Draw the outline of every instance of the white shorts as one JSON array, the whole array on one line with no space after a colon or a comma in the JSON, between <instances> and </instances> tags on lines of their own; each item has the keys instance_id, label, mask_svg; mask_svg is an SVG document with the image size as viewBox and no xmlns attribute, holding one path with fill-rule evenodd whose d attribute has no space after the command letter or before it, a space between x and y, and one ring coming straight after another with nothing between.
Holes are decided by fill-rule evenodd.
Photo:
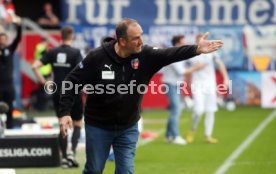
<instances>
[{"instance_id":1,"label":"white shorts","mask_svg":"<svg viewBox=\"0 0 276 174\"><path fill-rule=\"evenodd\" d=\"M212 93L195 92L197 93L193 93L194 106L193 111L197 113L210 112L216 112L218 110L217 103L217 96L216 92Z\"/></svg>"}]
</instances>

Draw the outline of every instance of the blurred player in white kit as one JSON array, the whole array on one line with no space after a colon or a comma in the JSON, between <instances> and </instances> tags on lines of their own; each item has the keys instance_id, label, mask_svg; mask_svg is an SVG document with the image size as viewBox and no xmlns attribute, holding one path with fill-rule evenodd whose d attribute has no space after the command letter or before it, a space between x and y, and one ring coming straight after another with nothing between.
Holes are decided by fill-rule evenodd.
<instances>
[{"instance_id":1,"label":"blurred player in white kit","mask_svg":"<svg viewBox=\"0 0 276 174\"><path fill-rule=\"evenodd\" d=\"M187 136L186 141L191 144L194 140L195 134L201 117L205 112L205 124L204 122L205 130L205 142L212 144L218 143L218 139L212 137L212 135L215 119L215 113L218 109L217 104L217 91L215 71L215 62L218 66L218 68L223 77L225 87L228 87L229 80L227 71L223 62L218 58L217 53L211 53L207 54L202 54L198 56L193 59L187 60L190 65L190 69L193 69L192 74L192 91L194 103L192 118L192 126L190 131ZM196 42L198 43L203 34L198 34L196 37Z\"/></svg>"}]
</instances>

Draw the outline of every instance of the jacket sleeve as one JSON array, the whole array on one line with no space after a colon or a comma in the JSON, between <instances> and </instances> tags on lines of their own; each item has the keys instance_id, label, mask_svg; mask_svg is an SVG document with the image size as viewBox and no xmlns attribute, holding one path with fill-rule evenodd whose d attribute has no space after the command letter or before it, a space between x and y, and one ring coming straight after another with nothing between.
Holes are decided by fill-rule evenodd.
<instances>
[{"instance_id":1,"label":"jacket sleeve","mask_svg":"<svg viewBox=\"0 0 276 174\"><path fill-rule=\"evenodd\" d=\"M151 66L155 68L156 71L160 70L163 67L172 63L180 61L189 59L190 58L198 55L196 52L196 50L198 46L196 45L184 45L186 46L176 47L172 47L164 49L159 49L154 47L146 46L146 54L148 61L150 61Z\"/></svg>"},{"instance_id":2,"label":"jacket sleeve","mask_svg":"<svg viewBox=\"0 0 276 174\"><path fill-rule=\"evenodd\" d=\"M9 47L10 47L10 50L13 54L16 49L21 39L22 33L22 26L21 25L17 25L17 33L16 37L13 41Z\"/></svg>"},{"instance_id":3,"label":"jacket sleeve","mask_svg":"<svg viewBox=\"0 0 276 174\"><path fill-rule=\"evenodd\" d=\"M58 113L58 117L61 117L67 115L71 115L70 112L75 100L75 98L80 92L86 84L88 84L91 78L90 74L94 74L91 71L93 63L91 63L91 57L88 55L85 59L80 62L79 63L66 77L62 83L62 88L60 93L60 97Z\"/></svg>"}]
</instances>

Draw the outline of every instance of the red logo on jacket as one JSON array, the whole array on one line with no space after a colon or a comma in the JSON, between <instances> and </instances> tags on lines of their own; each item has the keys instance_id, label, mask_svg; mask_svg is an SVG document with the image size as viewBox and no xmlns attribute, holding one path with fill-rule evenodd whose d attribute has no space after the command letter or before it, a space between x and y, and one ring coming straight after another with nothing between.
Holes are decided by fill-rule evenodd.
<instances>
[{"instance_id":1,"label":"red logo on jacket","mask_svg":"<svg viewBox=\"0 0 276 174\"><path fill-rule=\"evenodd\" d=\"M131 61L131 65L133 69L138 69L139 67L139 60L140 59L136 58Z\"/></svg>"}]
</instances>

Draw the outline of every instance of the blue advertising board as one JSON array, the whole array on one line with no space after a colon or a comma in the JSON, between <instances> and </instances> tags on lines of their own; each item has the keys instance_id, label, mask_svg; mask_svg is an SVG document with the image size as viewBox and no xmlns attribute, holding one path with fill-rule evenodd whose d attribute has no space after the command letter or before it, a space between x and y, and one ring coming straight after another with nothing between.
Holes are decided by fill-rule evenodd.
<instances>
[{"instance_id":1,"label":"blue advertising board","mask_svg":"<svg viewBox=\"0 0 276 174\"><path fill-rule=\"evenodd\" d=\"M259 25L276 24L276 12L275 8L276 2L275 0L195 0L134 0L62 0L63 14L63 20L68 23L74 24L91 25L113 25L120 21L124 17L136 18L144 27L151 25L191 25L204 26L208 25L213 26L219 26L248 25L246 24L255 25Z\"/></svg>"},{"instance_id":2,"label":"blue advertising board","mask_svg":"<svg viewBox=\"0 0 276 174\"><path fill-rule=\"evenodd\" d=\"M229 73L229 77L232 81L232 96L235 100L236 103L244 105L260 105L261 103L261 73L257 72L256 72L235 71Z\"/></svg>"},{"instance_id":3,"label":"blue advertising board","mask_svg":"<svg viewBox=\"0 0 276 174\"><path fill-rule=\"evenodd\" d=\"M62 0L62 20L64 25L67 24L75 26L79 36L86 44L92 47L98 47L103 36L107 36L114 35L114 28L116 24L124 18L133 18L137 20L143 28L145 36L145 43L166 46L170 45L170 37L174 34L184 34L188 37L188 42L193 42L193 39L197 32L210 31L212 38L219 39L225 39L226 46L220 52L222 59L226 64L228 68L240 69L243 65L244 54L243 45L243 27L247 25L256 26L276 25L276 0ZM152 36L155 32L160 33L167 33L164 35L160 35L160 37ZM160 40L160 44L155 42Z\"/></svg>"}]
</instances>

